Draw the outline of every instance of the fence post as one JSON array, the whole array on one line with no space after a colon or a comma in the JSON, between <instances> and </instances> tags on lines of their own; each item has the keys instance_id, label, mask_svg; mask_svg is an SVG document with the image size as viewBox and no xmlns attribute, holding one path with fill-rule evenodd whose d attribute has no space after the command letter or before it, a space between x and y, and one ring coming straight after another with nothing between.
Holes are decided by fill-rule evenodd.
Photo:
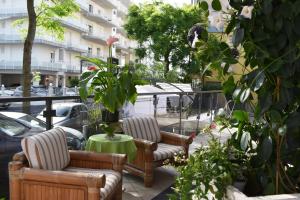
<instances>
[{"instance_id":1,"label":"fence post","mask_svg":"<svg viewBox=\"0 0 300 200\"><path fill-rule=\"evenodd\" d=\"M52 99L48 98L47 100L46 98L46 112L44 112L44 116L46 119L46 129L49 130L52 128Z\"/></svg>"},{"instance_id":2,"label":"fence post","mask_svg":"<svg viewBox=\"0 0 300 200\"><path fill-rule=\"evenodd\" d=\"M212 122L213 118L212 114L213 116L213 109L212 111L213 107L214 95L214 93L210 93L211 100L210 103L210 125Z\"/></svg>"},{"instance_id":3,"label":"fence post","mask_svg":"<svg viewBox=\"0 0 300 200\"><path fill-rule=\"evenodd\" d=\"M153 98L154 112L154 118L158 117L157 116L157 108L158 100L157 95L153 95L154 100Z\"/></svg>"},{"instance_id":4,"label":"fence post","mask_svg":"<svg viewBox=\"0 0 300 200\"><path fill-rule=\"evenodd\" d=\"M196 134L200 133L199 132L200 121L201 117L202 107L202 92L199 92L201 93L197 93L199 94L198 105L198 110L197 121Z\"/></svg>"},{"instance_id":5,"label":"fence post","mask_svg":"<svg viewBox=\"0 0 300 200\"><path fill-rule=\"evenodd\" d=\"M182 127L182 99L183 95L184 94L180 93L179 100L179 107L180 111L179 116L180 119L179 124L179 134L182 134L182 129L181 131Z\"/></svg>"}]
</instances>

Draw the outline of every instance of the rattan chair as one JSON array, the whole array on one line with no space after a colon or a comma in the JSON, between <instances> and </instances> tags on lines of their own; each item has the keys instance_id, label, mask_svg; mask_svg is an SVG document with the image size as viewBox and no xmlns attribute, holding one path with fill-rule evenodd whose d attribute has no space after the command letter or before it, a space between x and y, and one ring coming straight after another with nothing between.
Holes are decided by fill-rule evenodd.
<instances>
[{"instance_id":1,"label":"rattan chair","mask_svg":"<svg viewBox=\"0 0 300 200\"><path fill-rule=\"evenodd\" d=\"M172 159L175 153L184 152L186 157L188 157L188 152L189 146L192 142L192 138L185 136L177 134L160 131L156 119L149 117L138 117L134 118L125 118L122 125L124 133L133 136L137 149L137 155L134 161L130 163L125 164L124 168L131 173L140 176L144 179L144 185L147 187L151 187L153 184L153 174L154 168L162 166L167 159Z\"/></svg>"},{"instance_id":2,"label":"rattan chair","mask_svg":"<svg viewBox=\"0 0 300 200\"><path fill-rule=\"evenodd\" d=\"M23 139L22 144L23 151L14 155L13 159L9 164L10 190L10 199L15 200L41 200L45 199L58 200L96 200L103 199L108 200L113 199L122 200L122 174L123 166L126 161L126 155L118 154L107 154L79 151L68 151L67 148L64 134L62 129L54 129L49 131Z\"/></svg>"}]
</instances>

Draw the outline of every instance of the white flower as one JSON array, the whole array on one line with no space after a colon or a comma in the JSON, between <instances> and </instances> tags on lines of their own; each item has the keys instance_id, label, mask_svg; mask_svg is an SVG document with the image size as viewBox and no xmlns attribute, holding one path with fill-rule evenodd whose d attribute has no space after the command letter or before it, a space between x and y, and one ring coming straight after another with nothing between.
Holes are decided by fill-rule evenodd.
<instances>
[{"instance_id":1,"label":"white flower","mask_svg":"<svg viewBox=\"0 0 300 200\"><path fill-rule=\"evenodd\" d=\"M215 27L218 31L222 31L224 26L224 21L221 15L219 14L220 15L215 15L211 17L211 26Z\"/></svg>"},{"instance_id":2,"label":"white flower","mask_svg":"<svg viewBox=\"0 0 300 200\"><path fill-rule=\"evenodd\" d=\"M251 19L252 17L252 12L254 8L254 6L244 6L242 10L241 15L242 16L245 18Z\"/></svg>"}]
</instances>

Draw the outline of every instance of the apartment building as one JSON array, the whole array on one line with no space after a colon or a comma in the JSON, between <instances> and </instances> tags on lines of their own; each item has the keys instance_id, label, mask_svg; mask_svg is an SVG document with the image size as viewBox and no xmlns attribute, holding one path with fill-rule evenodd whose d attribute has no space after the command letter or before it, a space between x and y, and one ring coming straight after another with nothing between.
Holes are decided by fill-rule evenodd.
<instances>
[{"instance_id":1,"label":"apartment building","mask_svg":"<svg viewBox=\"0 0 300 200\"><path fill-rule=\"evenodd\" d=\"M108 56L108 48L106 45L106 39L111 35L116 35L120 41L113 46L113 57L118 59L119 65L123 65L133 58L132 43L126 36L125 32L122 26L130 4L130 0L76 0L81 10L73 16L60 20L65 29L64 40L59 40L47 33L36 33L32 55L32 71L39 71L42 75L41 85L51 82L56 86L64 86L68 85L68 80L72 77L78 77L87 65L77 57L81 55L100 58L106 61ZM18 27L14 26L14 20L27 17L26 0L0 0L0 83L9 86L20 85L22 76L22 64L24 35L22 35Z\"/></svg>"}]
</instances>

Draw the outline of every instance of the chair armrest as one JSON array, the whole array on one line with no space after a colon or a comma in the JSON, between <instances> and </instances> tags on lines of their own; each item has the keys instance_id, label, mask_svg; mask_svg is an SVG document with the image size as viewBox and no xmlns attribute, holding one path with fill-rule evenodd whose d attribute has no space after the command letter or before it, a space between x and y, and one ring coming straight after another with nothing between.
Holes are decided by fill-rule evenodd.
<instances>
[{"instance_id":1,"label":"chair armrest","mask_svg":"<svg viewBox=\"0 0 300 200\"><path fill-rule=\"evenodd\" d=\"M173 133L162 131L161 132L162 142L165 143L169 144L174 145L182 146L186 148L187 147L193 142L193 139L190 137Z\"/></svg>"},{"instance_id":2,"label":"chair armrest","mask_svg":"<svg viewBox=\"0 0 300 200\"><path fill-rule=\"evenodd\" d=\"M105 185L106 178L104 174L86 173L72 172L60 171L56 171L42 170L30 168L23 168L21 174L21 176L23 180L32 181L36 181L41 182L58 184L73 185L82 186L90 188L103 188Z\"/></svg>"},{"instance_id":3,"label":"chair armrest","mask_svg":"<svg viewBox=\"0 0 300 200\"><path fill-rule=\"evenodd\" d=\"M149 151L153 152L153 151L157 150L157 143L150 141L142 139L134 138L134 140L135 144L138 149L145 149L145 151Z\"/></svg>"},{"instance_id":4,"label":"chair armrest","mask_svg":"<svg viewBox=\"0 0 300 200\"><path fill-rule=\"evenodd\" d=\"M70 166L87 168L112 169L116 170L117 171L122 172L123 168L123 166L125 163L127 159L125 158L128 157L124 154L100 153L84 151L75 151L71 150L69 151L70 155L70 160L71 158Z\"/></svg>"}]
</instances>

